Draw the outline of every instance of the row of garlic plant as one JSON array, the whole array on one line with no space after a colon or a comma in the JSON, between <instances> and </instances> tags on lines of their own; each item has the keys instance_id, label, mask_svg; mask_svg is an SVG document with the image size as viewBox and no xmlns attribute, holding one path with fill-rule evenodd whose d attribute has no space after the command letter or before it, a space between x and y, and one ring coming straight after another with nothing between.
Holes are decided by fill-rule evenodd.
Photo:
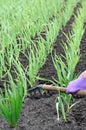
<instances>
[{"instance_id":1,"label":"row of garlic plant","mask_svg":"<svg viewBox=\"0 0 86 130\"><path fill-rule=\"evenodd\" d=\"M0 91L0 113L6 120L11 126L16 127L18 123L18 121L21 111L22 106L24 99L24 98L27 94L27 83L26 79L27 79L25 75L24 69L19 61L18 57L19 55L19 49L21 49L20 46L18 46L15 38L16 34L15 32L12 33L10 29L9 22L8 22L7 26L5 26L6 22L2 28L0 33L1 37L2 37L0 47L1 45L0 54L1 52L0 59L1 57L0 68L1 66L0 74L1 78L0 76L1 79L3 75L3 72L7 72L6 75L8 78L8 82L7 80L4 84L5 92L5 96L2 91L1 89ZM38 47L40 51L42 50L44 46L42 47L40 46L45 44L40 43ZM30 49L30 53L32 51L31 47ZM39 53L37 53L37 58L39 55ZM16 76L12 76L12 72L14 75ZM43 53L40 55L43 56ZM20 41L18 42L21 42L21 38ZM42 59L41 58L40 56L40 60ZM47 7L50 8L50 7L51 6ZM12 4L14 3L9 3ZM51 8L54 9L56 8ZM49 12L51 15L50 11ZM45 47L44 50L45 52ZM11 69L11 74L10 72ZM40 40L39 42L41 42ZM6 43L8 44L5 44Z\"/></svg>"},{"instance_id":2,"label":"row of garlic plant","mask_svg":"<svg viewBox=\"0 0 86 130\"><path fill-rule=\"evenodd\" d=\"M19 1L13 0L15 1L8 0L10 1L5 1L6 2L5 5L3 0L2 2L1 0L0 17L1 15L0 20L0 57L1 61L0 62L0 76L3 76L3 73L5 73L7 69L5 62L5 59L7 59L7 63L9 68L11 67L13 57L16 57L14 58L18 59L20 52L20 48L24 51L29 45L31 38L35 38L33 37L37 34L38 35L48 23L50 18L51 18L58 12L60 8L58 5L59 1L57 0L51 1L53 0L43 0L45 1L39 0L33 0L29 1L25 0L26 1L20 0ZM51 4L48 3L50 2ZM23 47L20 47L21 46Z\"/></svg>"},{"instance_id":3,"label":"row of garlic plant","mask_svg":"<svg viewBox=\"0 0 86 130\"><path fill-rule=\"evenodd\" d=\"M32 48L31 49L30 53L28 55L29 64L27 69L26 70L27 74L29 77L29 82L32 87L36 81L37 80L39 76L38 73L41 68L44 64L46 60L48 54L52 51L53 47L54 44L58 35L60 30L61 30L63 25L64 25L68 22L69 18L69 13L67 13L66 14L67 15L63 15L65 14L65 11L68 12L67 11L70 12L70 17L71 17L72 12L73 14L74 6L75 8L77 1L78 3L78 0L76 1L73 0L72 2L68 0L67 1L65 4L66 4L66 8L65 8L62 13L62 10L60 10L56 17L50 22L46 28L45 32L47 33L44 34L45 38L44 38L40 36L38 40L38 47L36 46L34 42L33 41L33 45L35 45L35 50L34 52L34 47ZM64 24L63 19L65 19L65 23ZM61 4L61 1L58 3ZM64 3L63 6L64 8ZM68 15L68 19L67 17Z\"/></svg>"},{"instance_id":4,"label":"row of garlic plant","mask_svg":"<svg viewBox=\"0 0 86 130\"><path fill-rule=\"evenodd\" d=\"M14 30L12 33L11 30L9 28L10 28L10 24L8 28L8 25L6 28L8 29L6 31L5 27L2 27L2 29L0 33L2 39L1 40L1 64L0 75L3 75L3 72L7 72L5 71L9 68L10 69L13 57L15 56L16 59L18 59L20 51L20 49L17 43L17 40L15 39L17 31L15 34ZM26 48L26 44L24 40L22 40L22 44L24 47L25 48ZM6 63L5 59L7 59L8 68L6 68ZM60 8L59 7L58 5L57 8L58 12ZM19 42L18 40L19 44L21 42L21 38L20 41L18 38ZM62 0L60 3L61 3L60 6L62 4ZM29 34L26 32L28 35L29 38ZM10 30L9 32L8 34L8 30ZM42 19L41 16L40 19ZM54 11L54 6L53 9ZM36 24L35 26L37 27ZM28 30L30 31L29 28Z\"/></svg>"},{"instance_id":5,"label":"row of garlic plant","mask_svg":"<svg viewBox=\"0 0 86 130\"><path fill-rule=\"evenodd\" d=\"M15 57L18 58L20 52L18 51L21 49L18 48L17 41L20 43L21 43L21 42L25 44L22 44L24 48L26 48L26 44L24 40L21 41L21 37L19 40L19 36L17 40L15 38L16 36L17 30L15 34L15 32L11 30L9 31L8 31L10 27L9 23L9 19L8 22L8 23L6 27L4 27L6 28L2 27L2 31L3 29L4 31L5 32L1 31L1 35L2 39L1 40L2 42L1 49L2 47L1 52L2 52L4 51L3 56L1 56L2 60L1 61L3 62L5 58L4 55L7 55L7 57L8 65L11 66L12 60L13 55L15 54ZM63 1L59 2L57 3L59 3L58 6L58 12L61 7L61 5ZM51 35L52 38L52 34L49 33L53 33L49 30L47 35ZM6 65L2 64L5 66L1 67L3 66L0 67L3 68L4 67L4 71L6 71ZM50 27L48 28L52 28L53 25L52 25L53 23L48 26L52 26ZM62 20L60 18L61 21L59 21L59 24L61 23ZM2 68L1 70L1 75L4 75L2 73ZM5 50L4 48L8 49L7 50L8 51L5 51L4 50ZM73 6L74 2L73 4L69 4L72 6ZM50 41L48 42L52 43L54 42ZM69 9L69 5L66 9L66 11L68 7ZM14 32L12 35L10 34L13 32ZM13 27L13 29L16 28L16 27ZM17 29L19 30L21 29L18 29L18 26ZM12 12L11 9L10 12ZM15 18L14 21L16 21ZM56 21L55 21L56 23L58 22ZM21 20L19 17L18 18ZM12 19L11 21L13 22ZM13 26L15 25L14 23ZM57 26L60 27L59 25ZM72 7L71 9L73 9ZM7 16L9 16L8 14ZM21 25L20 23L19 25ZM48 43L47 45L49 45ZM64 13L63 14L64 16ZM29 37L29 34L28 35Z\"/></svg>"},{"instance_id":6,"label":"row of garlic plant","mask_svg":"<svg viewBox=\"0 0 86 130\"><path fill-rule=\"evenodd\" d=\"M45 1L39 0L34 1L36 0L26 1L28 0L22 1L24 0L20 1L20 0L16 2L16 0L12 1L9 0L6 5L0 6L2 7L0 13L1 11L1 19L0 23L3 31L4 30L7 31L8 35L12 37L12 39L16 38L16 37L20 40L19 38L24 39L23 43L25 40L24 46L27 42L28 45L32 36L33 39L36 34L40 33L40 32L44 27L52 16L54 16L55 13L59 10L58 1L58 0L55 1L55 0L52 2L52 0L48 1L49 0ZM10 3L10 7L8 9L8 7ZM50 5L48 4L51 3Z\"/></svg>"},{"instance_id":7,"label":"row of garlic plant","mask_svg":"<svg viewBox=\"0 0 86 130\"><path fill-rule=\"evenodd\" d=\"M5 54L6 54L10 55L13 60L12 64L10 61L10 58L5 60L9 60L9 61L14 67L14 74L16 74L16 79L14 80L11 73L10 74L8 69L8 73L9 83L7 86L7 84L3 85L5 86L5 98L2 91L1 92L0 97L1 95L0 100L0 110L2 111L0 111L2 115L7 121L11 126L16 127L18 123L19 116L21 111L22 105L24 98L27 94L27 88L25 72L23 71L22 66L16 57L12 57L12 55L10 54L15 53L13 52L17 50L15 48L14 51L11 53L9 53L9 49L7 50L6 50ZM49 35L47 35L46 38L46 40L42 38L42 37L38 39L39 44L37 49L37 47L36 46L34 42L34 51L32 50L33 48L30 48L29 61L29 69L27 66L28 75L30 76L33 72L33 76L35 73L37 74L36 69L35 69L38 65L43 65L43 60L45 63L45 61L47 54L49 54L50 51L47 50L50 49L51 45L49 48L46 48L48 43L47 40L48 39L49 41ZM57 30L57 32L60 30L55 29L55 25L53 23L53 31L55 35ZM35 83L35 81L32 80L35 79L35 77L33 77L31 82L29 79L30 86L31 84L32 86L34 81ZM49 32L51 29L51 25L46 31L47 33L45 34L49 33ZM51 22L57 24L58 22L55 17L55 21L53 21ZM13 46L13 44L11 44L10 47L14 47L16 48L16 44ZM55 37L53 37L53 39L51 43L57 38ZM34 66L32 69L32 66L35 62L35 67L34 69ZM32 70L30 72L30 65ZM67 5L69 6L69 2ZM12 49L14 48L10 48L10 50ZM45 52L46 50L46 54L45 56ZM8 63L8 67L9 69L9 65ZM56 20L57 22L57 23L55 22ZM38 71L40 67L37 70ZM13 59L15 58L16 60ZM10 108L9 110L7 109ZM12 42L11 40L10 42ZM35 51L35 53L33 52ZM8 89L7 87L8 85ZM52 34L53 36L53 33Z\"/></svg>"},{"instance_id":8,"label":"row of garlic plant","mask_svg":"<svg viewBox=\"0 0 86 130\"><path fill-rule=\"evenodd\" d=\"M85 6L86 8L86 3L85 1L81 1L81 4L82 8L80 8L75 16L75 20L72 26L72 31L68 33L68 35L65 34L67 41L67 43L63 42L62 41L62 46L64 51L64 55L60 55L54 54L56 55L52 58L53 60L54 66L56 70L58 79L54 81L57 83L55 84L59 84L58 85L66 87L70 81L75 79L78 75L75 74L75 72L76 66L80 59L80 45L83 34L85 29L84 28L84 22L86 22L86 10ZM64 120L66 121L66 111L68 112L72 106L73 106L77 103L75 103L71 105L71 100L72 96L71 94L67 95L69 94L60 94L59 92L59 96L57 98L57 102L56 104L57 110L60 109L61 109ZM64 103L66 104L66 108L65 110ZM59 113L58 114L59 116Z\"/></svg>"},{"instance_id":9,"label":"row of garlic plant","mask_svg":"<svg viewBox=\"0 0 86 130\"><path fill-rule=\"evenodd\" d=\"M26 77L24 72L22 68L22 66L19 61L17 62L14 58L13 61L13 68L10 74L9 70L7 75L8 79L6 82L4 82L4 94L2 89L0 89L0 115L7 121L9 125L13 127L17 127L19 118L22 110L22 106L24 101L24 99L27 94L27 86ZM12 73L15 74L15 80L14 77L12 75Z\"/></svg>"}]
</instances>

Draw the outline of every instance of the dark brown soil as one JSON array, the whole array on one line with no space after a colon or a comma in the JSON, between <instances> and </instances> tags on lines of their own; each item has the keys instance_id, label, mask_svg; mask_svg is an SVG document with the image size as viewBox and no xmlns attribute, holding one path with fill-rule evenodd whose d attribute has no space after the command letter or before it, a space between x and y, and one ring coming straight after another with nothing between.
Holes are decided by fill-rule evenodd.
<instances>
[{"instance_id":1,"label":"dark brown soil","mask_svg":"<svg viewBox=\"0 0 86 130\"><path fill-rule=\"evenodd\" d=\"M20 117L19 122L17 129L18 130L86 130L86 98L77 98L77 99L73 98L73 102L77 101L77 100L81 101L78 104L71 109L70 113L67 113L67 120L68 121L64 122L61 116L60 121L57 121L56 116L55 100L57 96L57 94L54 94L53 92L53 94L45 96L40 96L30 99L31 98L26 98L25 103L24 101L22 112ZM52 77L53 75L56 79L57 77L56 72L53 65L51 55L49 55L45 64L39 73L40 73L40 76L43 77L50 79L52 79ZM80 72L81 71L85 70L86 66L86 59L85 61L86 54L85 49L86 51L86 30L82 39L80 48L81 50L81 57L80 61L77 66L76 69L76 73ZM63 51L59 44L62 39L65 39L64 35L61 32L58 38L54 47L54 50L58 51L56 52L58 53L62 53ZM13 130L5 121L1 116L0 119L0 130ZM66 32L71 29L71 23L70 21L64 29L65 33ZM44 81L39 81L39 83L44 83Z\"/></svg>"}]
</instances>

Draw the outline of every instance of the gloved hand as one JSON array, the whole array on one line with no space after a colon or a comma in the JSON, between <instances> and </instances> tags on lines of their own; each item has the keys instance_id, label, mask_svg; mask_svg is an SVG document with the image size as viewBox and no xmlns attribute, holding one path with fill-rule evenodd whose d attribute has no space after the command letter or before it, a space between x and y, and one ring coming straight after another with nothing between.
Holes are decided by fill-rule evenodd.
<instances>
[{"instance_id":1,"label":"gloved hand","mask_svg":"<svg viewBox=\"0 0 86 130\"><path fill-rule=\"evenodd\" d=\"M75 80L71 81L68 85L66 91L66 93L75 93L80 90L86 90L86 69L85 71L81 73L79 77Z\"/></svg>"}]
</instances>

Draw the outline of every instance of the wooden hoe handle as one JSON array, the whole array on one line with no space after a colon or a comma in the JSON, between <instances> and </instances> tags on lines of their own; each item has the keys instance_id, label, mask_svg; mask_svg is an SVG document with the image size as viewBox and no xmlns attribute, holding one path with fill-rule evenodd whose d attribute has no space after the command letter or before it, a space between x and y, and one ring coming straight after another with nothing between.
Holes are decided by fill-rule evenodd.
<instances>
[{"instance_id":1,"label":"wooden hoe handle","mask_svg":"<svg viewBox=\"0 0 86 130\"><path fill-rule=\"evenodd\" d=\"M44 84L42 88L45 90L49 90L56 91L66 92L66 88L64 87L55 86L49 85Z\"/></svg>"},{"instance_id":2,"label":"wooden hoe handle","mask_svg":"<svg viewBox=\"0 0 86 130\"><path fill-rule=\"evenodd\" d=\"M45 90L58 91L66 93L66 88L65 87L55 86L43 84L43 87L41 87ZM80 90L75 93L70 93L73 94L74 94L78 96L86 97L86 90Z\"/></svg>"}]
</instances>

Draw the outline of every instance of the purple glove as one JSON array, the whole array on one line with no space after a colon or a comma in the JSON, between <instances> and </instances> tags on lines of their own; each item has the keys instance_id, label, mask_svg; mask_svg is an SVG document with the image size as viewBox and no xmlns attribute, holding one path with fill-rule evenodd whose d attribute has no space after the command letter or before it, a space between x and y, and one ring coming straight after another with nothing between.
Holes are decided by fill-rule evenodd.
<instances>
[{"instance_id":1,"label":"purple glove","mask_svg":"<svg viewBox=\"0 0 86 130\"><path fill-rule=\"evenodd\" d=\"M77 79L70 82L67 87L66 92L67 93L74 93L80 90L86 90L86 71L82 73Z\"/></svg>"}]
</instances>

